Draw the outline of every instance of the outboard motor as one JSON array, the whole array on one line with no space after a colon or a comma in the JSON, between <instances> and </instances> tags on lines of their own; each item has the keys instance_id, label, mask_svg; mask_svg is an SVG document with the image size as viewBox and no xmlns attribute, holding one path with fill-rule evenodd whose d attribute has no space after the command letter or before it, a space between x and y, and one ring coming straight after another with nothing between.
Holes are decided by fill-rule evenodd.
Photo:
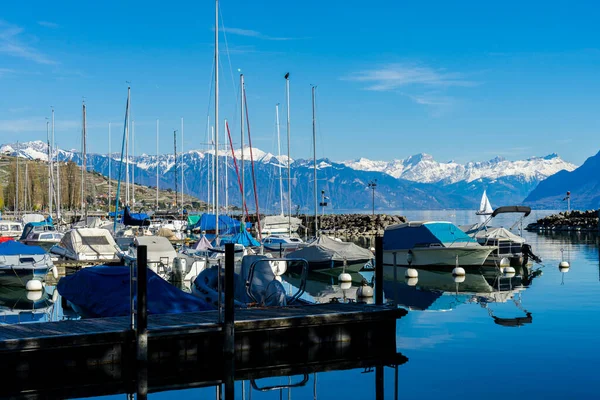
<instances>
[{"instance_id":1,"label":"outboard motor","mask_svg":"<svg viewBox=\"0 0 600 400\"><path fill-rule=\"evenodd\" d=\"M530 245L526 243L524 243L521 248L521 251L523 255L523 266L526 266L530 257L534 262L541 263L542 259L535 255L532 251L532 249Z\"/></svg>"}]
</instances>

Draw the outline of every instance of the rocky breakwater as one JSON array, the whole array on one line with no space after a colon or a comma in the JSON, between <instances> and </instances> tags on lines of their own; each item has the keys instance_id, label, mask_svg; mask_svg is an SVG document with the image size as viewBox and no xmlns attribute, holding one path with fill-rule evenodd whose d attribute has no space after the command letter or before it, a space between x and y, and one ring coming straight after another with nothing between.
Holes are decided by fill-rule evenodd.
<instances>
[{"instance_id":1,"label":"rocky breakwater","mask_svg":"<svg viewBox=\"0 0 600 400\"><path fill-rule=\"evenodd\" d=\"M406 218L402 216L381 214L372 215L368 214L330 214L318 217L319 229L321 233L332 236L345 237L353 237L383 235L384 230L387 226L406 222ZM308 216L304 215L302 219L304 224L314 235L314 216Z\"/></svg>"},{"instance_id":2,"label":"rocky breakwater","mask_svg":"<svg viewBox=\"0 0 600 400\"><path fill-rule=\"evenodd\" d=\"M537 222L529 224L525 230L534 231L593 231L600 231L600 223L599 221L600 209L598 210L594 210L580 211L576 210L569 212L562 212L539 219Z\"/></svg>"}]
</instances>

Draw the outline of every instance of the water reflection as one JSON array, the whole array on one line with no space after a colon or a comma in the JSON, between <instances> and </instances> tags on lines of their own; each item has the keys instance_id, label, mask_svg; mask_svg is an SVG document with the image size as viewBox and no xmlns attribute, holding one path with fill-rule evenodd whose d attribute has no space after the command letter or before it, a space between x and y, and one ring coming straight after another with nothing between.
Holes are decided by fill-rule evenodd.
<instances>
[{"instance_id":1,"label":"water reflection","mask_svg":"<svg viewBox=\"0 0 600 400\"><path fill-rule=\"evenodd\" d=\"M417 277L406 278L409 268L388 266L384 268L384 292L387 299L392 301L397 305L413 310L428 311L450 311L464 304L478 304L485 309L496 324L504 326L519 326L532 322L532 314L523 307L521 293L531 285L533 280L541 274L541 270L528 267L517 267L515 274L502 274L494 270L482 271L469 271L465 276L453 276L451 272L439 270L432 268L413 268L411 272L417 271ZM522 315L512 318L500 318L494 314L494 303L513 302L516 308Z\"/></svg>"},{"instance_id":2,"label":"water reflection","mask_svg":"<svg viewBox=\"0 0 600 400\"><path fill-rule=\"evenodd\" d=\"M315 272L310 272L307 277L305 295L302 297L306 300L317 303L342 302L346 303L358 301L370 304L374 303L374 297L361 297L357 296L357 292L363 283L370 283L371 278L367 279L368 274L372 275L372 272L368 272L363 275L362 273L349 273L350 280L345 282L340 282L338 276L325 273ZM292 272L287 272L284 276L284 280L292 289L300 286L300 275Z\"/></svg>"},{"instance_id":3,"label":"water reflection","mask_svg":"<svg viewBox=\"0 0 600 400\"><path fill-rule=\"evenodd\" d=\"M39 291L28 291L24 288L18 287L0 287L0 324L15 324L35 322L46 322L53 319L54 306L57 294L53 288L50 288Z\"/></svg>"}]
</instances>

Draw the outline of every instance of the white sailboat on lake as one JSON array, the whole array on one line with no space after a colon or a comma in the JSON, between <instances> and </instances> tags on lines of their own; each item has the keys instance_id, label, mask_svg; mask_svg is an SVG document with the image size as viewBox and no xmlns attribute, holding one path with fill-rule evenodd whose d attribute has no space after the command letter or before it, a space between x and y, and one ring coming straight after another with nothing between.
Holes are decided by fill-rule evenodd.
<instances>
[{"instance_id":1,"label":"white sailboat on lake","mask_svg":"<svg viewBox=\"0 0 600 400\"><path fill-rule=\"evenodd\" d=\"M493 209L489 200L486 193L486 190L484 190L481 200L479 210L475 213L478 215L490 215L493 213Z\"/></svg>"}]
</instances>

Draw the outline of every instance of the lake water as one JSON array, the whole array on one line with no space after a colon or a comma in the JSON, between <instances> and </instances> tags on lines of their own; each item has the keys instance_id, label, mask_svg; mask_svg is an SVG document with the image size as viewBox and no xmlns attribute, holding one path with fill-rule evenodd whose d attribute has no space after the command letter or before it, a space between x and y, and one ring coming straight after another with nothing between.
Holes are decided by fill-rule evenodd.
<instances>
[{"instance_id":1,"label":"lake water","mask_svg":"<svg viewBox=\"0 0 600 400\"><path fill-rule=\"evenodd\" d=\"M386 299L397 300L398 306L409 309L408 315L398 321L396 329L396 349L409 360L395 368L384 367L379 397L376 371L357 364L354 368L287 377L265 378L254 381L235 381L235 391L237 399L315 399L346 398L359 399L382 398L442 398L447 399L484 397L488 399L525 398L563 399L568 398L598 398L600 358L600 274L599 251L595 235L582 233L546 235L524 232L524 237L544 263L531 265L528 278L520 286L517 280L500 281L480 274L469 274L464 282L456 283L450 274L422 272L417 281L409 285L401 274L397 283L387 281ZM307 296L326 302L332 297L349 298L355 297L356 281L352 289L342 290L333 277L311 282ZM400 213L412 219L448 220L460 224L478 222L471 211L407 211ZM149 394L151 399L177 399L218 398L215 386ZM47 310L46 318L61 319L65 317L58 303ZM515 217L502 217L494 221L494 226L511 227ZM558 265L563 258L572 265L566 273L560 272ZM550 212L532 212L524 225ZM291 389L260 390L279 385L293 385ZM104 399L125 399L126 394L98 397ZM365 278L370 280L373 273L364 273Z\"/></svg>"}]
</instances>

